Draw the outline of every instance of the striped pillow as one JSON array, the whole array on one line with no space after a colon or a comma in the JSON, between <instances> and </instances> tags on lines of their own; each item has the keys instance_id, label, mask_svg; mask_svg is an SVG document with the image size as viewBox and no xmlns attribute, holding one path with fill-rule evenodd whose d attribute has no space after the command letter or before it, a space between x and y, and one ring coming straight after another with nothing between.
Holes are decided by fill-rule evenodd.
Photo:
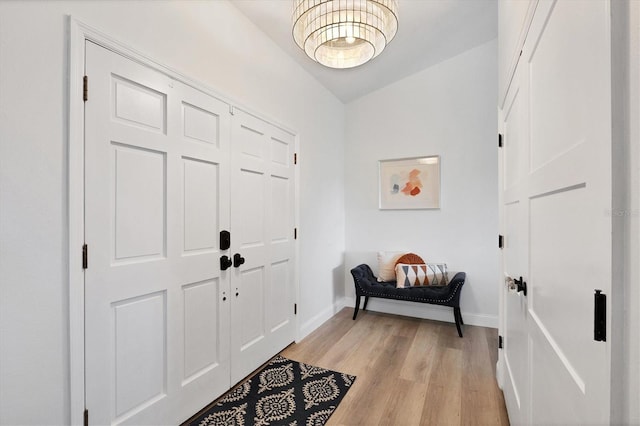
<instances>
[{"instance_id":1,"label":"striped pillow","mask_svg":"<svg viewBox=\"0 0 640 426\"><path fill-rule=\"evenodd\" d=\"M399 288L424 285L429 285L428 272L427 264L410 264L398 263L396 266L396 287Z\"/></svg>"},{"instance_id":2,"label":"striped pillow","mask_svg":"<svg viewBox=\"0 0 640 426\"><path fill-rule=\"evenodd\" d=\"M445 263L431 264L406 264L400 263L396 265L396 287L401 288L425 285L444 286L448 284L448 277L447 266Z\"/></svg>"},{"instance_id":3,"label":"striped pillow","mask_svg":"<svg viewBox=\"0 0 640 426\"><path fill-rule=\"evenodd\" d=\"M448 285L449 281L448 276L447 263L427 263L427 274L428 272L429 285L434 285L443 286Z\"/></svg>"}]
</instances>

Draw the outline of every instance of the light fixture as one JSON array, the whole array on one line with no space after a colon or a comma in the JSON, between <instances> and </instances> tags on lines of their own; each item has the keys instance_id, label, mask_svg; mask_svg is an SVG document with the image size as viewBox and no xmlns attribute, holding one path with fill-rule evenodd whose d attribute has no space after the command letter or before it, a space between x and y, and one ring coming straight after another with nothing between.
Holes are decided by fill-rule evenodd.
<instances>
[{"instance_id":1,"label":"light fixture","mask_svg":"<svg viewBox=\"0 0 640 426\"><path fill-rule=\"evenodd\" d=\"M379 55L396 34L398 26L398 0L294 0L293 25L293 38L309 57L323 65L333 68L350 68L363 64Z\"/></svg>"}]
</instances>

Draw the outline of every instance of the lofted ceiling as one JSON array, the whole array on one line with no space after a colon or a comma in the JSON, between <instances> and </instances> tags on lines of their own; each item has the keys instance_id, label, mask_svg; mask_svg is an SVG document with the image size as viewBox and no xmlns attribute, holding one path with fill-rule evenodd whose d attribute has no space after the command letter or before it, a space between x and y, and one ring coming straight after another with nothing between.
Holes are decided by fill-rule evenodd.
<instances>
[{"instance_id":1,"label":"lofted ceiling","mask_svg":"<svg viewBox=\"0 0 640 426\"><path fill-rule=\"evenodd\" d=\"M291 27L292 0L232 0L233 4L258 27L308 72L345 104L378 89L486 42L497 37L497 0L399 0L399 27L397 35L381 54L368 63L355 68L339 70L327 68L311 60L293 41Z\"/></svg>"}]
</instances>

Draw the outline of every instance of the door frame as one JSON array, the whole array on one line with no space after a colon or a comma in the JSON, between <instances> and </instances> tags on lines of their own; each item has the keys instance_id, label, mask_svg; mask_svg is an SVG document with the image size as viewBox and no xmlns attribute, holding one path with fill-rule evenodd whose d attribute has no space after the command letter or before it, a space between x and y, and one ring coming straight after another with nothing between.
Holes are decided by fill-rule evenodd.
<instances>
[{"instance_id":1,"label":"door frame","mask_svg":"<svg viewBox=\"0 0 640 426\"><path fill-rule=\"evenodd\" d=\"M82 425L84 421L85 399L85 349L84 272L82 266L82 247L84 243L85 216L84 177L84 119L83 78L85 74L85 42L91 41L128 59L157 71L196 89L229 105L230 110L236 108L267 122L294 136L294 152L299 152L300 137L298 132L267 115L245 107L208 86L158 62L107 34L88 25L68 14L69 61L68 66L68 152L67 198L68 204L68 266L69 288L69 348L70 420L72 425ZM293 226L299 228L299 166L294 169L294 198ZM299 295L299 242L296 238L294 242L294 303L298 303ZM298 317L294 316L295 340L299 341L300 333Z\"/></svg>"}]
</instances>

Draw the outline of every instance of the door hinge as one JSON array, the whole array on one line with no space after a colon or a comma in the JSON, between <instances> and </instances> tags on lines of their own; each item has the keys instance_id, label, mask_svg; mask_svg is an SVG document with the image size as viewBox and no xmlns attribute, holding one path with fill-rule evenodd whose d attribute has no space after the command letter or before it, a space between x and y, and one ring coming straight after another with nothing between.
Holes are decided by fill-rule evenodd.
<instances>
[{"instance_id":1,"label":"door hinge","mask_svg":"<svg viewBox=\"0 0 640 426\"><path fill-rule=\"evenodd\" d=\"M297 315L297 304L298 303L294 304L294 315Z\"/></svg>"},{"instance_id":2,"label":"door hinge","mask_svg":"<svg viewBox=\"0 0 640 426\"><path fill-rule=\"evenodd\" d=\"M501 235L499 235L498 238L498 246L501 250L504 246L504 237Z\"/></svg>"},{"instance_id":3,"label":"door hinge","mask_svg":"<svg viewBox=\"0 0 640 426\"><path fill-rule=\"evenodd\" d=\"M84 426L88 426L89 422L88 423L89 414L87 409L85 409L83 419Z\"/></svg>"},{"instance_id":4,"label":"door hinge","mask_svg":"<svg viewBox=\"0 0 640 426\"><path fill-rule=\"evenodd\" d=\"M500 149L503 145L503 136L502 134L498 134L498 147L500 147Z\"/></svg>"},{"instance_id":5,"label":"door hinge","mask_svg":"<svg viewBox=\"0 0 640 426\"><path fill-rule=\"evenodd\" d=\"M88 76L85 75L83 78L83 100L85 103L88 99Z\"/></svg>"},{"instance_id":6,"label":"door hinge","mask_svg":"<svg viewBox=\"0 0 640 426\"><path fill-rule=\"evenodd\" d=\"M294 239L297 239L297 228L294 228Z\"/></svg>"},{"instance_id":7,"label":"door hinge","mask_svg":"<svg viewBox=\"0 0 640 426\"><path fill-rule=\"evenodd\" d=\"M606 295L600 290L595 290L594 299L594 340L599 341L606 342Z\"/></svg>"},{"instance_id":8,"label":"door hinge","mask_svg":"<svg viewBox=\"0 0 640 426\"><path fill-rule=\"evenodd\" d=\"M297 165L297 153L294 153L294 165Z\"/></svg>"},{"instance_id":9,"label":"door hinge","mask_svg":"<svg viewBox=\"0 0 640 426\"><path fill-rule=\"evenodd\" d=\"M88 248L87 244L83 244L82 249L82 267L83 269L87 269L88 267Z\"/></svg>"},{"instance_id":10,"label":"door hinge","mask_svg":"<svg viewBox=\"0 0 640 426\"><path fill-rule=\"evenodd\" d=\"M503 349L503 338L500 334L499 336L498 341L498 347L499 349Z\"/></svg>"}]
</instances>

